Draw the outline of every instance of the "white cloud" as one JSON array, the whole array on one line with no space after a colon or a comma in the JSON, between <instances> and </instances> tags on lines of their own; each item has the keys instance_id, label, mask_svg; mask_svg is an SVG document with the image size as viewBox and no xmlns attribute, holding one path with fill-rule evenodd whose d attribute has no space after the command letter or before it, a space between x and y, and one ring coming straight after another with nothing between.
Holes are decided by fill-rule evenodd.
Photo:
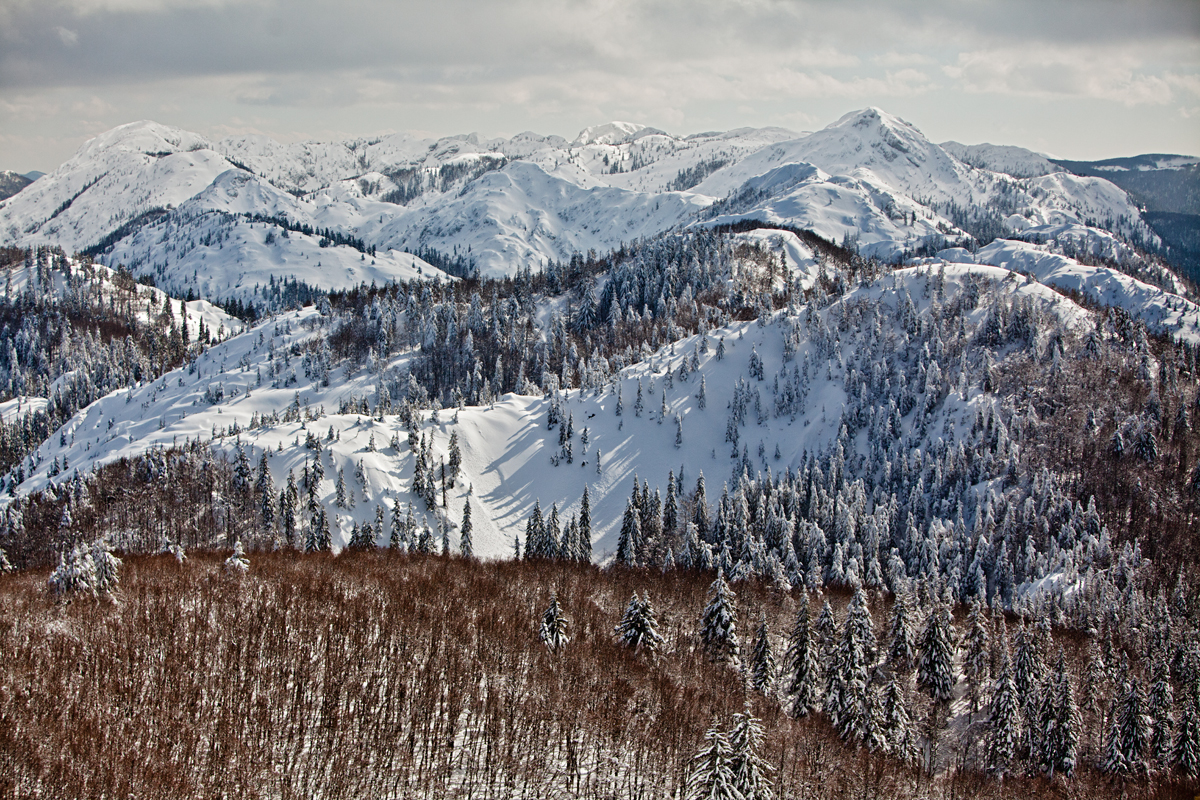
<instances>
[{"instance_id":1,"label":"white cloud","mask_svg":"<svg viewBox=\"0 0 1200 800\"><path fill-rule=\"evenodd\" d=\"M1200 78L1193 74L1181 74L1158 71L1140 54L1117 49L1101 52L1086 48L1060 48L1049 50L1033 47L980 50L960 53L955 63L944 66L942 71L966 92L1004 94L1040 98L1075 97L1105 100L1129 106L1147 104L1166 104L1174 99L1173 87L1194 91Z\"/></svg>"},{"instance_id":2,"label":"white cloud","mask_svg":"<svg viewBox=\"0 0 1200 800\"><path fill-rule=\"evenodd\" d=\"M74 47L78 42L79 37L77 33L62 26L55 27L55 31L64 45L68 47Z\"/></svg>"}]
</instances>

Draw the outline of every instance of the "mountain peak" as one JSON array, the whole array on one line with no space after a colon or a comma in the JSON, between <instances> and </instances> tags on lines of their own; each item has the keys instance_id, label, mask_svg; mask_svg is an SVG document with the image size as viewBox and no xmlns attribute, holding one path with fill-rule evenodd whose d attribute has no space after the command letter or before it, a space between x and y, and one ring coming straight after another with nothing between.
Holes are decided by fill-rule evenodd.
<instances>
[{"instance_id":1,"label":"mountain peak","mask_svg":"<svg viewBox=\"0 0 1200 800\"><path fill-rule=\"evenodd\" d=\"M578 146L593 144L602 144L613 145L628 142L646 135L665 133L660 130L643 124L618 121L614 121L600 125L588 127L581 131L572 144Z\"/></svg>"},{"instance_id":2,"label":"mountain peak","mask_svg":"<svg viewBox=\"0 0 1200 800\"><path fill-rule=\"evenodd\" d=\"M211 148L211 143L200 135L149 120L142 120L118 126L97 136L83 144L77 153L77 157L92 157L104 151L116 149L139 152L153 155Z\"/></svg>"}]
</instances>

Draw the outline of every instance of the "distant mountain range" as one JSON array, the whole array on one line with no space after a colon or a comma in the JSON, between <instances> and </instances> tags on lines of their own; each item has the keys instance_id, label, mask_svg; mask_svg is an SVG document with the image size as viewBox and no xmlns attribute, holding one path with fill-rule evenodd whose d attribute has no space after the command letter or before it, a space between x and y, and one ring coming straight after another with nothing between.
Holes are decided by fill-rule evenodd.
<instances>
[{"instance_id":1,"label":"distant mountain range","mask_svg":"<svg viewBox=\"0 0 1200 800\"><path fill-rule=\"evenodd\" d=\"M1145 214L1181 213L1161 191L1153 206L1123 187L1132 179L1195 182L1195 158L1147 157L1082 167L1079 162L1056 162L1022 148L930 142L915 126L876 108L850 113L816 133L747 128L679 137L639 124L615 122L586 129L573 140L528 132L490 141L471 135L419 140L403 133L382 138L284 145L259 135L213 140L147 121L120 126L88 142L67 162L0 206L0 242L10 245L55 244L146 275L181 295L252 298L256 286L300 273L317 287L335 288L439 267L452 274L509 275L593 250L601 253L667 230L759 220L807 229L866 255L892 260L933 253L951 244L975 247L1004 236L1038 237L1063 224L1106 230L1125 242L1174 256L1184 248L1170 223Z\"/></svg>"}]
</instances>

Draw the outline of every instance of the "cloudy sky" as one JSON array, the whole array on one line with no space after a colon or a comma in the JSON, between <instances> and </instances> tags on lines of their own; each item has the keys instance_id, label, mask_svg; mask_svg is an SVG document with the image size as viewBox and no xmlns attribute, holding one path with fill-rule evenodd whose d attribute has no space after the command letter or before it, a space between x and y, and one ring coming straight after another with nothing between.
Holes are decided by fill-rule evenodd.
<instances>
[{"instance_id":1,"label":"cloudy sky","mask_svg":"<svg viewBox=\"0 0 1200 800\"><path fill-rule=\"evenodd\" d=\"M1200 153L1200 3L1195 0L935 0L875 2L864 0L487 0L341 0L0 0L0 169L49 171L71 155L84 140L117 124L147 118L217 137L255 131L287 142L389 133L510 135L526 129L572 137L583 127L616 119L646 123L679 134L765 124L812 131L855 109L873 104L908 119L934 141L1012 143L1067 158L1092 159L1147 152Z\"/></svg>"}]
</instances>

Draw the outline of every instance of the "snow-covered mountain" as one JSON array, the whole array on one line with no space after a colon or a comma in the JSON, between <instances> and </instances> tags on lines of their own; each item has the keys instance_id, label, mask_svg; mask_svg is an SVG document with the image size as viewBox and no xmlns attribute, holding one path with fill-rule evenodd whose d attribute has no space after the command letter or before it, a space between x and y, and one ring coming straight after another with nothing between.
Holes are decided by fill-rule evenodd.
<instances>
[{"instance_id":1,"label":"snow-covered mountain","mask_svg":"<svg viewBox=\"0 0 1200 800\"><path fill-rule=\"evenodd\" d=\"M536 504L558 507L563 520L578 511L585 485L590 493L597 558L615 551L624 502L635 476L661 484L670 470L691 486L703 471L716 490L730 473L728 409L751 404L757 415L740 435L758 470L799 468L805 456L830 447L846 417L870 412L851 387L874 365L852 324L843 338L833 332L875 307L887 321L871 335L880 342L904 341L917 317L971 302L961 334L967 342L980 336L997 302L1046 319L1040 339L994 352L995 357L1048 350L1052 338L1083 338L1096 328L1095 315L1049 287L1067 288L1107 305L1125 308L1151 326L1200 345L1200 307L1114 270L1090 267L1050 252L1048 246L1001 239L974 254L959 248L852 289L828 307L782 310L758 322L736 322L666 344L596 385L549 395L506 394L485 405L422 413L419 432L431 438L433 463L449 458L451 434L456 434L463 455L461 480L449 491L447 510L427 507L413 483L416 458L400 415L363 412L363 399L377 397L387 375L406 375L420 352L408 350L372 367L344 363L325 376L310 365L329 323L316 307L286 313L215 345L187 365L148 383L115 392L76 414L32 455L36 466L15 492L24 495L49 486L67 468L80 470L199 439L233 459L242 447L253 464L266 452L276 487L301 474L312 458L322 459L324 479L315 494L331 515L334 547L346 546L353 525L373 520L377 506L419 509L416 517L455 526L465 503L471 503L477 554L506 556ZM932 417L895 418L908 447L923 449L966 438L978 414L996 406L1000 398L975 386L943 394ZM762 230L737 236L782 257L782 281L809 288L823 269L816 253L792 234ZM546 424L554 414L573 419L574 452L564 459L559 433ZM544 297L535 315L547 336L555 329L563 301ZM339 474L356 496L347 506L337 506ZM792 387L801 393L784 414L779 404ZM854 440L864 460L871 449L865 433ZM731 265L732 274L755 274L756 264ZM323 440L318 452L302 446L312 435ZM955 381L967 381L965 359Z\"/></svg>"},{"instance_id":2,"label":"snow-covered mountain","mask_svg":"<svg viewBox=\"0 0 1200 800\"><path fill-rule=\"evenodd\" d=\"M0 200L6 199L18 193L32 182L29 178L11 171L0 171Z\"/></svg>"},{"instance_id":3,"label":"snow-covered mountain","mask_svg":"<svg viewBox=\"0 0 1200 800\"><path fill-rule=\"evenodd\" d=\"M855 242L861 253L895 260L920 249L972 242L972 232L1029 225L1084 224L1151 244L1155 239L1124 192L1102 178L1074 176L1019 148L933 144L911 124L873 107L847 115L816 133L800 134L773 127L678 137L638 123L615 122L587 128L572 140L526 132L507 139L481 140L476 134L427 140L400 134L371 140L283 145L260 135L211 140L147 121L121 126L86 143L71 160L0 206L0 242L13 245L56 244L72 252L89 249L107 264L125 264L137 274L153 273L161 284L181 293L190 289L215 298L253 296L254 287L294 276L324 289L431 273L413 254L424 254L459 273L509 275L592 249L603 252L667 230L756 219L810 229L830 240ZM311 230L321 252L281 234L284 228Z\"/></svg>"}]
</instances>

